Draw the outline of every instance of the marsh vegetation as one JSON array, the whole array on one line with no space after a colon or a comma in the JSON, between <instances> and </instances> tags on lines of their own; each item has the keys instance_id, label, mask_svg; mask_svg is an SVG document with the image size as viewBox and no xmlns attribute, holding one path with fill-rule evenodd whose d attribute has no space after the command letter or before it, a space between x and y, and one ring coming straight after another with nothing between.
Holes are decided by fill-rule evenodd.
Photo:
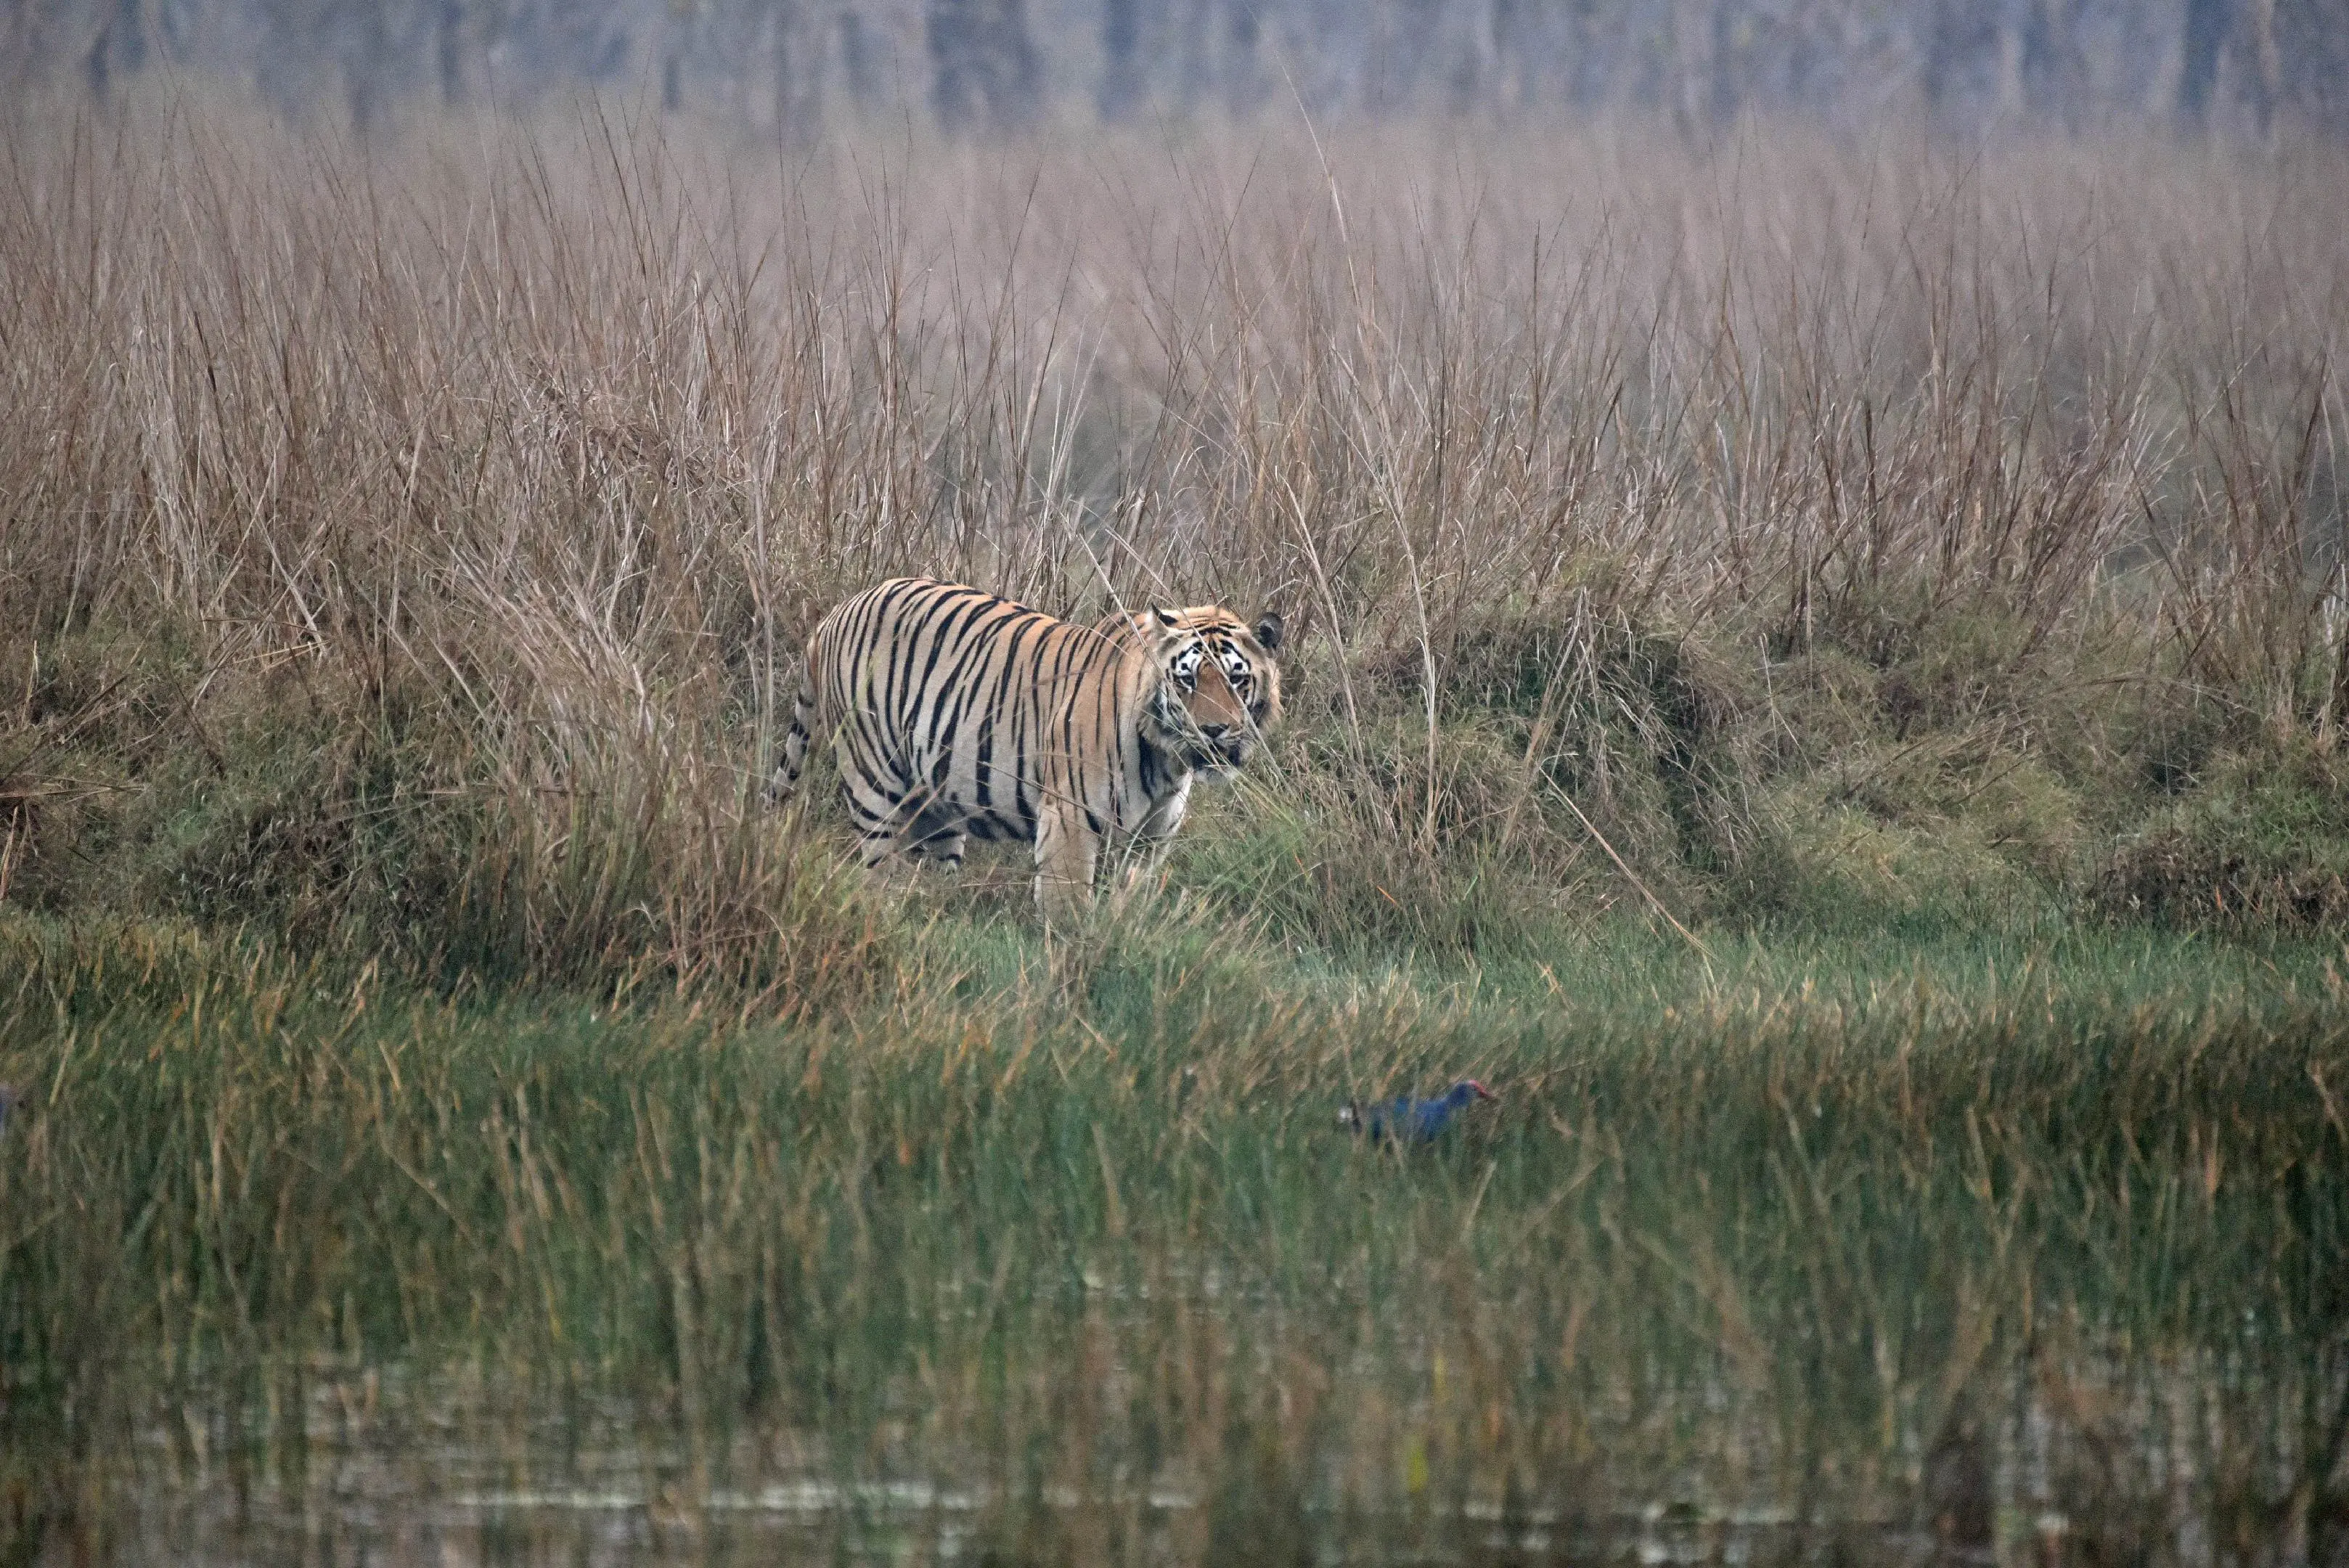
<instances>
[{"instance_id":1,"label":"marsh vegetation","mask_svg":"<svg viewBox=\"0 0 2349 1568\"><path fill-rule=\"evenodd\" d=\"M19 1560L282 1557L1150 1562L2013 1559L2337 1563L2349 1549L2349 1021L2340 931L2349 907L2349 619L2343 599L2344 156L2331 146L1846 143L1790 129L1701 151L1629 125L1495 140L1423 128L957 146L906 133L777 155L610 110L449 123L362 149L187 103L11 121L0 176L0 1075L22 1096L0 1138L0 1532ZM962 577L1077 616L1128 599L1280 607L1289 718L1260 765L1200 807L1153 899L1046 933L1015 858L895 891L859 884L825 809L760 809L801 635L845 592L908 568ZM1336 1106L1475 1075L1504 1096L1432 1150L1368 1149L1339 1132Z\"/></svg>"}]
</instances>

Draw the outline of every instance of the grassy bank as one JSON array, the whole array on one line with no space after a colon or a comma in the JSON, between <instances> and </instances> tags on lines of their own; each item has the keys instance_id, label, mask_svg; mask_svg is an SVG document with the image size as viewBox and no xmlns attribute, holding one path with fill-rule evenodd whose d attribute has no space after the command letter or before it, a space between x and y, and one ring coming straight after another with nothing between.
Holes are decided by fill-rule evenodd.
<instances>
[{"instance_id":1,"label":"grassy bank","mask_svg":"<svg viewBox=\"0 0 2349 1568\"><path fill-rule=\"evenodd\" d=\"M429 126L368 151L190 105L10 120L0 216L0 898L55 916L136 912L252 928L439 977L746 983L823 1006L869 966L871 931L838 923L833 864L748 811L801 639L826 605L896 570L949 574L1080 616L1119 597L1279 607L1291 624L1289 733L1223 827L1226 874L1294 942L1485 960L1600 908L1698 919L2076 917L2264 929L2337 928L2349 886L2339 349L2349 310L2339 151L2013 143L1964 158L1890 134L1865 153L1789 129L1698 151L1628 126L1501 140L1401 127L1342 137L824 145L789 159L615 113Z\"/></svg>"},{"instance_id":2,"label":"grassy bank","mask_svg":"<svg viewBox=\"0 0 2349 1568\"><path fill-rule=\"evenodd\" d=\"M1710 961L1624 929L1474 983L1361 979L1245 951L1203 923L1164 915L1054 950L953 921L925 935L893 998L821 1025L761 1025L709 1007L440 997L179 930L7 928L19 988L0 1020L0 1064L26 1089L0 1168L10 1480L20 1531L133 1552L190 1530L221 1551L285 1550L304 1532L392 1554L481 1526L450 1499L479 1498L523 1556L560 1554L613 1505L674 1552L772 1549L760 1524L856 1555L1000 1549L1013 1561L1290 1562L1325 1549L1574 1556L1629 1549L1661 1505L1690 1536L1892 1556L1978 1502L1998 1539L2082 1556L2170 1551L2182 1522L2253 1555L2290 1533L2338 1552L2349 1172L2349 1028L2335 952L2139 934L1724 939ZM1475 1071L1506 1096L1465 1137L1411 1156L1358 1146L1333 1124L1339 1103ZM810 1483L935 1487L927 1506L706 1507Z\"/></svg>"},{"instance_id":3,"label":"grassy bank","mask_svg":"<svg viewBox=\"0 0 2349 1568\"><path fill-rule=\"evenodd\" d=\"M2349 621L2342 612L2342 152L2014 141L1961 155L1891 134L1865 151L1789 129L1697 149L1630 125L1496 138L1457 128L771 150L608 113L420 126L360 149L185 101L79 119L10 111L0 164L0 1076L23 1095L0 1142L0 1521L17 1556L163 1551L566 1560L628 1550L1052 1563L2036 1551L2085 1560L2318 1561L2343 1552L2344 913L2349 909ZM1205 800L1152 900L1048 936L1015 857L894 894L847 875L833 815L757 808L799 638L842 594L907 568L962 576L1076 616L1149 597L1285 613L1289 721L1244 781ZM1467 1074L1504 1090L1465 1137L1408 1159L1341 1138L1336 1106Z\"/></svg>"}]
</instances>

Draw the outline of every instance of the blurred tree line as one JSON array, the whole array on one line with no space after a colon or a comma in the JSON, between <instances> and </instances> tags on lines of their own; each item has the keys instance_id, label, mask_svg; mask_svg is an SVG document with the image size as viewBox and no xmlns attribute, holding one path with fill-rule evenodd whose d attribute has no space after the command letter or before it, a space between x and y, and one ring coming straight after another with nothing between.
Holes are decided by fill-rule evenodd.
<instances>
[{"instance_id":1,"label":"blurred tree line","mask_svg":"<svg viewBox=\"0 0 2349 1568\"><path fill-rule=\"evenodd\" d=\"M104 96L160 67L243 84L289 112L334 103L362 132L404 104L508 102L577 83L657 93L665 108L714 114L787 136L859 116L926 117L950 132L986 131L1040 121L1309 111L1316 115L1522 117L1635 109L1700 129L1754 110L1794 109L1855 125L1889 114L1921 114L1958 130L2030 125L2069 130L2151 120L2255 135L2283 125L2349 132L2349 0L0 0L0 90L73 78Z\"/></svg>"}]
</instances>

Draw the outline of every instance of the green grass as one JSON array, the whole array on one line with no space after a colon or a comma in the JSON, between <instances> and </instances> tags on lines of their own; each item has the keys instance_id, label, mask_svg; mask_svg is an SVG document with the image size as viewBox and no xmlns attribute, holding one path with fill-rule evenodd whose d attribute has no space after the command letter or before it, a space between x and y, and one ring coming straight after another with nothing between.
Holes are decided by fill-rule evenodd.
<instances>
[{"instance_id":1,"label":"green grass","mask_svg":"<svg viewBox=\"0 0 2349 1568\"><path fill-rule=\"evenodd\" d=\"M1052 941L980 909L911 929L893 992L823 1023L773 1023L710 1003L446 995L178 928L8 922L0 1072L25 1091L0 1159L0 1327L8 1476L23 1531L129 1551L165 1501L234 1483L264 1522L375 1442L425 1476L479 1444L510 1491L576 1486L629 1453L627 1488L666 1485L683 1509L780 1480L925 1480L980 1501L948 1521L1021 1560L1282 1561L1309 1547L1377 1554L1480 1542L1502 1511L1611 1540L1656 1501L1706 1518L1771 1503L1816 1513L1799 1533L1884 1552L1893 1528L1930 1528L1926 1456L1965 1420L2053 1422L2053 1469L2014 1483L2003 1531L2050 1507L2103 1551L2162 1518L2161 1465L2191 1464L2190 1508L2214 1530L2302 1511L2333 1542L2349 1240L2349 1021L2336 950L2135 930L1712 932L1709 955L1618 919L1532 961L1446 974L1351 971L1165 907ZM1432 1087L1469 1072L1505 1096L1464 1137L1413 1154L1359 1147L1333 1124L1344 1098ZM820 1515L814 1536L851 1552L937 1548L942 1524L875 1508ZM531 1550L554 1551L568 1515L520 1510ZM2195 1411L2190 1432L2139 1418L2145 1399Z\"/></svg>"}]
</instances>

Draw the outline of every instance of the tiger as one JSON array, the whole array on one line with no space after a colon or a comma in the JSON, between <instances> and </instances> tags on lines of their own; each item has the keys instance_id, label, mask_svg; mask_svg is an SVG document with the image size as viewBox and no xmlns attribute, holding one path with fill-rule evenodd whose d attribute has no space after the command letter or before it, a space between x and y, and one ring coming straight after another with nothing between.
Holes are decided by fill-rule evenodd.
<instances>
[{"instance_id":1,"label":"tiger","mask_svg":"<svg viewBox=\"0 0 2349 1568\"><path fill-rule=\"evenodd\" d=\"M887 580L835 606L809 638L791 724L766 795L771 805L795 794L813 738L831 734L863 866L879 871L895 857L958 869L969 838L1033 843L1036 898L1046 912L1090 904L1105 855L1124 854L1127 888L1156 869L1186 816L1194 778L1226 779L1237 774L1280 716L1282 617L1268 612L1251 626L1217 606L1117 613L1091 627L1063 620L978 588L920 576Z\"/></svg>"}]
</instances>

